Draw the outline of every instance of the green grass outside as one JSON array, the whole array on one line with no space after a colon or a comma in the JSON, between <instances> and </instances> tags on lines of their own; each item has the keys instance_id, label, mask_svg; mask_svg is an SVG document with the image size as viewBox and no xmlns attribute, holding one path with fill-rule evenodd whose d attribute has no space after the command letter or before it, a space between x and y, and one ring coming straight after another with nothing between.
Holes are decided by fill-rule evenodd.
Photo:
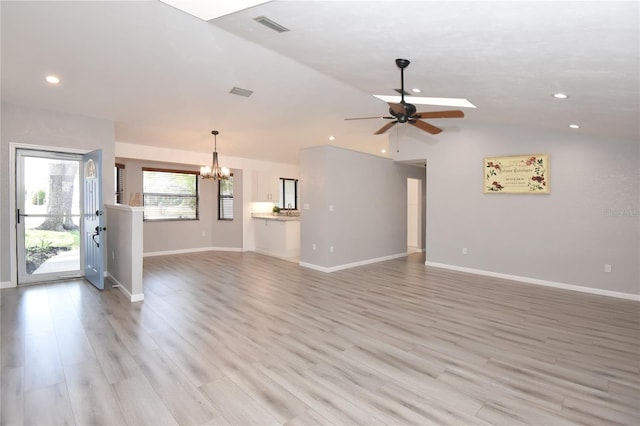
<instances>
[{"instance_id":1,"label":"green grass outside","mask_svg":"<svg viewBox=\"0 0 640 426\"><path fill-rule=\"evenodd\" d=\"M72 248L74 247L79 248L80 244L80 238L79 231L73 231L61 232L44 230L30 229L25 230L25 244L26 248L33 247L68 247Z\"/></svg>"}]
</instances>

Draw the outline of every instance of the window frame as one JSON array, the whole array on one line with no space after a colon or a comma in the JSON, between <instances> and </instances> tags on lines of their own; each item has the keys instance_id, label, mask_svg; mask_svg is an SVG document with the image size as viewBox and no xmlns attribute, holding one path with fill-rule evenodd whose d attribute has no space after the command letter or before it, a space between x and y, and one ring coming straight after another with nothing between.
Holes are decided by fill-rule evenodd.
<instances>
[{"instance_id":1,"label":"window frame","mask_svg":"<svg viewBox=\"0 0 640 426\"><path fill-rule=\"evenodd\" d=\"M279 202L279 206L281 210L298 210L298 179L292 178L288 178L280 177L280 194L281 196ZM294 181L294 201L291 209L287 208L286 191L286 185L285 187L287 181Z\"/></svg>"},{"instance_id":2,"label":"window frame","mask_svg":"<svg viewBox=\"0 0 640 426\"><path fill-rule=\"evenodd\" d=\"M124 164L116 162L115 165L115 202L118 204L124 204L124 194L125 176L124 172L125 168Z\"/></svg>"},{"instance_id":3,"label":"window frame","mask_svg":"<svg viewBox=\"0 0 640 426\"><path fill-rule=\"evenodd\" d=\"M198 175L199 177L199 172L190 170L184 170L160 168L148 167L142 167L142 185L143 189L142 194L143 221L148 222L173 221L190 221L199 220L199 210L200 192ZM195 198L195 217L191 218L146 218L145 202L145 198L147 195L156 196L161 196L174 195L183 198ZM184 196L176 194L160 193L152 192L152 193L144 191L144 172L155 172L177 174L195 175L194 182L195 187L194 190L194 195Z\"/></svg>"},{"instance_id":4,"label":"window frame","mask_svg":"<svg viewBox=\"0 0 640 426\"><path fill-rule=\"evenodd\" d=\"M234 187L235 183L233 179L233 173L230 173L229 179L225 181L231 181L232 186L231 191L232 192L230 196L226 195L222 195L221 186L224 180L218 180L218 220L227 221L234 221L234 210L235 206L234 201L234 191L235 193ZM232 200L231 214L230 218L226 217L222 217L221 213L223 209L222 208L223 200L228 199Z\"/></svg>"}]
</instances>

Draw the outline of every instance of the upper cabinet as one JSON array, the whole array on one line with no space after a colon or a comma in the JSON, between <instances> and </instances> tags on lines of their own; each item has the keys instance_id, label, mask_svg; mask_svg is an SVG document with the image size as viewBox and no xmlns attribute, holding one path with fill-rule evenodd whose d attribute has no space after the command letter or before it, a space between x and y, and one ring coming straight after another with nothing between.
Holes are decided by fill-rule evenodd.
<instances>
[{"instance_id":1,"label":"upper cabinet","mask_svg":"<svg viewBox=\"0 0 640 426\"><path fill-rule=\"evenodd\" d=\"M252 201L259 202L278 202L280 193L279 182L279 178L272 172L259 171L253 173L252 192Z\"/></svg>"}]
</instances>

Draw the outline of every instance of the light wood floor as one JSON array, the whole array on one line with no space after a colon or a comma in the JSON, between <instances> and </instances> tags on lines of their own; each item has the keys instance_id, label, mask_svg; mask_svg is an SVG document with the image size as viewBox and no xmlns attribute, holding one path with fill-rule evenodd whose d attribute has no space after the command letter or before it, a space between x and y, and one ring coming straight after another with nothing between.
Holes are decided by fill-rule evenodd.
<instances>
[{"instance_id":1,"label":"light wood floor","mask_svg":"<svg viewBox=\"0 0 640 426\"><path fill-rule=\"evenodd\" d=\"M422 254L330 274L304 269L292 263L252 253L207 253L149 258L144 260L145 302L130 304L116 288L99 292L81 280L1 290L1 424L221 425L484 424L591 425L640 424L640 303L522 284L425 267Z\"/></svg>"}]
</instances>

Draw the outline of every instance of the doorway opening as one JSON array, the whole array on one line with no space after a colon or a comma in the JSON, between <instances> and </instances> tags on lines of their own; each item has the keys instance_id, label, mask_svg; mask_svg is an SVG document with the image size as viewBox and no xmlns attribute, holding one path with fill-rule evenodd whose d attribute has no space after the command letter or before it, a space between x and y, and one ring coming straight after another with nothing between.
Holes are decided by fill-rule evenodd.
<instances>
[{"instance_id":1,"label":"doorway opening","mask_svg":"<svg viewBox=\"0 0 640 426\"><path fill-rule=\"evenodd\" d=\"M407 251L409 254L414 253L419 253L423 251L423 200L422 179L408 178L407 181Z\"/></svg>"},{"instance_id":2,"label":"doorway opening","mask_svg":"<svg viewBox=\"0 0 640 426\"><path fill-rule=\"evenodd\" d=\"M82 276L83 251L81 241L82 237L82 155L25 149L16 149L16 223L17 283L22 284L39 282Z\"/></svg>"}]
</instances>

